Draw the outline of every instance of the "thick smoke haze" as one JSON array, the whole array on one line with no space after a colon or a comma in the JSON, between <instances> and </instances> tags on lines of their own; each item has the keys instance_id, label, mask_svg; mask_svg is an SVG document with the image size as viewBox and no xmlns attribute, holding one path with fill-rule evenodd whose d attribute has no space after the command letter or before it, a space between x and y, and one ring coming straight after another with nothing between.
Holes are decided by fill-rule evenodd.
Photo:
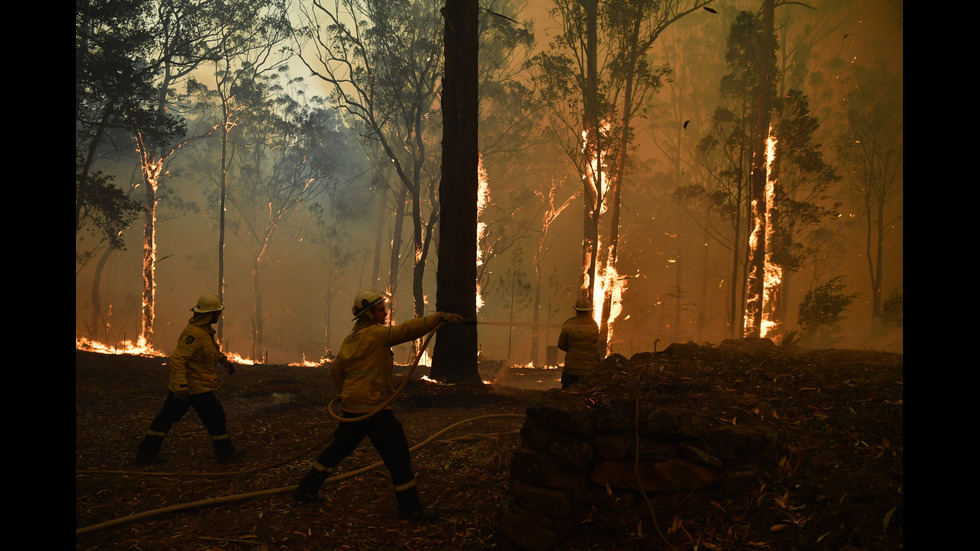
<instances>
[{"instance_id":1,"label":"thick smoke haze","mask_svg":"<svg viewBox=\"0 0 980 551\"><path fill-rule=\"evenodd\" d=\"M719 13L694 13L669 28L650 51L654 64L671 63L674 73L636 122L634 165L624 181L619 273L627 278L623 312L614 325L610 352L626 355L666 348L671 342L718 342L730 336L725 324L731 253L709 239L692 216L671 198L671 192L695 173L694 150L711 123L707 118L717 101L720 78L727 70L724 57L728 28L738 10L758 11L761 2L718 1L710 6ZM350 307L355 293L369 287L383 292L387 283L391 227L390 206L370 187L375 176L359 147L348 151L343 199L321 199L331 223L347 232L332 249L310 237L310 227L286 229L272 263L263 272L264 343L254 350L251 335L255 297L248 249L231 232L225 239L224 350L275 364L321 359L328 348L336 352L351 325ZM531 359L531 299L535 277L531 259L540 237L541 216L530 192L558 181L563 198L582 188L571 164L552 145L526 149L526 158L485 158L491 207L484 212L491 232L526 224L533 227L512 245L489 259L478 332L482 357L519 363L545 361L545 346L556 344L559 324L571 316L581 263L582 221L581 195L556 219L545 238L538 357ZM884 0L855 3L840 0L820 0L805 5L777 6L777 36L783 46L802 37L814 43L796 62L809 66L798 85L810 96L812 112L821 125L815 137L828 164L839 166L833 145L844 128L842 90L832 84L850 73L852 65L872 68L880 60L888 71L903 78L903 2ZM208 206L209 182L183 165L180 152L170 166L165 192L199 208L169 217L165 198L157 224L155 348L169 354L199 295L218 292L217 225ZM842 276L847 292L857 294L842 325L842 339L835 346L903 352L902 329L872 333L870 276L866 247L866 223L859 197L845 177L829 191L828 201L839 203L840 218L828 222L819 256L793 275L786 289L787 312L783 330L796 330L799 305L805 293L833 276ZM99 292L104 319L92 324L92 288L96 259L76 267L76 335L112 344L140 335L142 216L123 234L128 249L113 252L104 266ZM883 295L903 288L903 194L901 182L888 200L888 230L884 247ZM394 321L412 317L411 224L406 223ZM519 18L533 20L537 50L545 49L557 30L546 1L534 0ZM426 314L435 312L436 243L426 268ZM103 166L122 188L137 174L131 161ZM380 255L380 281L372 280L376 255ZM311 95L328 93L311 79ZM378 249L378 220L387 221ZM77 251L92 243L76 235ZM807 34L815 29L827 29L818 40ZM407 350L398 350L398 361L408 361ZM678 111L698 104L700 113ZM794 67L791 62L780 69L790 74Z\"/></svg>"}]
</instances>

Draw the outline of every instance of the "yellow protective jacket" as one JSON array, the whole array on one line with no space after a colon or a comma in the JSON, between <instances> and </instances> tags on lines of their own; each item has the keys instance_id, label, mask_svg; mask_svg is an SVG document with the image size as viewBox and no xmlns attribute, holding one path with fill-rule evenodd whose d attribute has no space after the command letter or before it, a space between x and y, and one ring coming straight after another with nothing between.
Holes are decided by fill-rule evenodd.
<instances>
[{"instance_id":1,"label":"yellow protective jacket","mask_svg":"<svg viewBox=\"0 0 980 551\"><path fill-rule=\"evenodd\" d=\"M358 319L351 334L346 337L330 369L333 380L340 392L343 410L352 413L366 413L374 410L394 394L394 387L392 382L393 360L392 346L420 338L436 327L442 316L438 314L408 320L398 325L388 326Z\"/></svg>"},{"instance_id":2,"label":"yellow protective jacket","mask_svg":"<svg viewBox=\"0 0 980 551\"><path fill-rule=\"evenodd\" d=\"M565 352L564 371L569 374L582 376L591 374L599 362L598 343L599 333L597 323L589 316L576 316L564 322L558 341L558 347Z\"/></svg>"},{"instance_id":3,"label":"yellow protective jacket","mask_svg":"<svg viewBox=\"0 0 980 551\"><path fill-rule=\"evenodd\" d=\"M169 358L170 374L169 389L174 392L185 389L191 394L198 394L218 389L216 362L225 357L220 351L214 339L214 330L210 323L212 313L194 315L179 337L177 346Z\"/></svg>"}]
</instances>

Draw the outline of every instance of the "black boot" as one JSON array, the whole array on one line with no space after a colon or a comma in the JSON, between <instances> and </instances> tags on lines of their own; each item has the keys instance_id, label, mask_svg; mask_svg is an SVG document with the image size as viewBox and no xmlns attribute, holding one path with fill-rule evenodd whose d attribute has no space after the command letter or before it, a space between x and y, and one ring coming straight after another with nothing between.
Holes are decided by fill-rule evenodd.
<instances>
[{"instance_id":1,"label":"black boot","mask_svg":"<svg viewBox=\"0 0 980 551\"><path fill-rule=\"evenodd\" d=\"M325 502L324 498L318 496L318 491L325 481L333 472L333 468L327 468L323 471L316 468L311 468L305 476L301 480L297 487L291 494L292 498L299 503L314 503Z\"/></svg>"},{"instance_id":2,"label":"black boot","mask_svg":"<svg viewBox=\"0 0 980 551\"><path fill-rule=\"evenodd\" d=\"M245 450L241 449L236 449L232 444L229 438L226 438L218 440L212 440L212 441L217 457L218 463L233 463L245 453Z\"/></svg>"},{"instance_id":3,"label":"black boot","mask_svg":"<svg viewBox=\"0 0 980 551\"><path fill-rule=\"evenodd\" d=\"M401 520L407 520L421 522L430 522L435 520L439 517L437 512L422 505L416 487L405 490L396 492L396 498L398 502L398 518Z\"/></svg>"},{"instance_id":4,"label":"black boot","mask_svg":"<svg viewBox=\"0 0 980 551\"><path fill-rule=\"evenodd\" d=\"M135 462L139 465L147 465L165 463L166 459L159 457L159 452L162 446L163 437L155 434L147 434L139 444Z\"/></svg>"}]
</instances>

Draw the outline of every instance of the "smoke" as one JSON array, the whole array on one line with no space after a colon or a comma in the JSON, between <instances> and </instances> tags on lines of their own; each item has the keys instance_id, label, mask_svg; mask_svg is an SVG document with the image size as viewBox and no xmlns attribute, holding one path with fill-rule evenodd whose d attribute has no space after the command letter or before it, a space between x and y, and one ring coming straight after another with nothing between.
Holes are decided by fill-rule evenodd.
<instances>
[{"instance_id":1,"label":"smoke","mask_svg":"<svg viewBox=\"0 0 980 551\"><path fill-rule=\"evenodd\" d=\"M690 154L708 122L686 111L673 121L660 109L649 109L648 118L637 124L635 162L625 181L619 273L631 275L609 352L626 355L666 348L672 342L718 342L732 335L725 324L732 250L707 238L702 228L669 195L697 171ZM250 359L267 355L270 364L319 359L328 348L336 352L350 327L351 298L363 288L385 288L391 228L385 229L377 249L377 214L391 208L377 203L356 214L347 236L330 249L309 239L298 227L290 235L296 242L263 271L264 343L253 349L254 302L248 250L231 235L225 252L224 347ZM579 274L582 232L581 206L576 202L549 230L538 333L530 325L531 305L511 306L513 296L495 280L511 265L534 277L530 259L538 222L536 206L514 190L540 188L544 182L565 179L570 194L580 185L573 166L543 146L485 160L491 196L503 224L531 227L530 235L493 260L479 318L500 323L478 327L481 358L541 364L545 358L530 358L531 342L538 338L541 354L558 339L556 326L571 316ZM839 346L903 352L902 330L872 331L870 288L862 213L856 197L842 185L832 190L833 199L841 202L841 218L826 230L832 234L822 256L790 277L783 329L797 329L798 306L807 290L836 275L845 274L846 291L859 294L847 313ZM199 295L217 292L217 229L212 218L194 212L158 221L155 348L169 354ZM142 219L125 234L127 250L113 252L105 266L99 288L103 319L91 326L94 260L76 274L76 334L114 343L138 337L141 287ZM726 15L739 8L756 9L753 2L716 2L717 18L706 12L668 31L654 62L684 62L654 100L662 106L675 105L683 97L705 98L705 112L710 112L721 74ZM811 54L860 64L881 57L900 75L903 64L902 9L882 0L851 8L826 0L814 10L785 6L778 9L792 11L793 30L831 13L840 24ZM900 189L890 208L899 215L892 221L885 252L884 293L903 288L903 201ZM205 184L189 176L173 176L166 184L186 201L194 201L203 208ZM407 261L401 268L395 321L412 316L411 267ZM709 38L721 48L700 64L666 50ZM539 47L545 46L550 32L544 3L533 2L528 13L540 23ZM424 290L434 302L437 262L432 254ZM826 127L821 135L828 161L835 162L830 146L834 130ZM376 255L380 255L381 281L371 279ZM825 82L838 77L815 61ZM344 264L331 272L328 260ZM532 375L501 374L514 380ZM814 97L814 110L826 107ZM434 313L435 305L430 301L425 312Z\"/></svg>"}]
</instances>

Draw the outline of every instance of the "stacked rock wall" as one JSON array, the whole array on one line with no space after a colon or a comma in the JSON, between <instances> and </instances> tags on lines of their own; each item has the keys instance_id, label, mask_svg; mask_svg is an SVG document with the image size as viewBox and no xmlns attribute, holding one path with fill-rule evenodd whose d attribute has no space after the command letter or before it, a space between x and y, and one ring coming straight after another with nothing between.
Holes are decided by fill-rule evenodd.
<instances>
[{"instance_id":1,"label":"stacked rock wall","mask_svg":"<svg viewBox=\"0 0 980 551\"><path fill-rule=\"evenodd\" d=\"M775 448L775 436L754 428L722 424L699 410L658 408L656 404L640 404L626 392L586 399L569 392L554 390L543 393L528 405L526 421L522 429L522 446L512 458L510 497L502 507L499 528L502 547L538 551L553 549L574 538L584 524L621 533L631 533L639 522L650 517L651 506L660 519L697 511L727 494L758 487L758 474L771 463Z\"/></svg>"}]
</instances>

